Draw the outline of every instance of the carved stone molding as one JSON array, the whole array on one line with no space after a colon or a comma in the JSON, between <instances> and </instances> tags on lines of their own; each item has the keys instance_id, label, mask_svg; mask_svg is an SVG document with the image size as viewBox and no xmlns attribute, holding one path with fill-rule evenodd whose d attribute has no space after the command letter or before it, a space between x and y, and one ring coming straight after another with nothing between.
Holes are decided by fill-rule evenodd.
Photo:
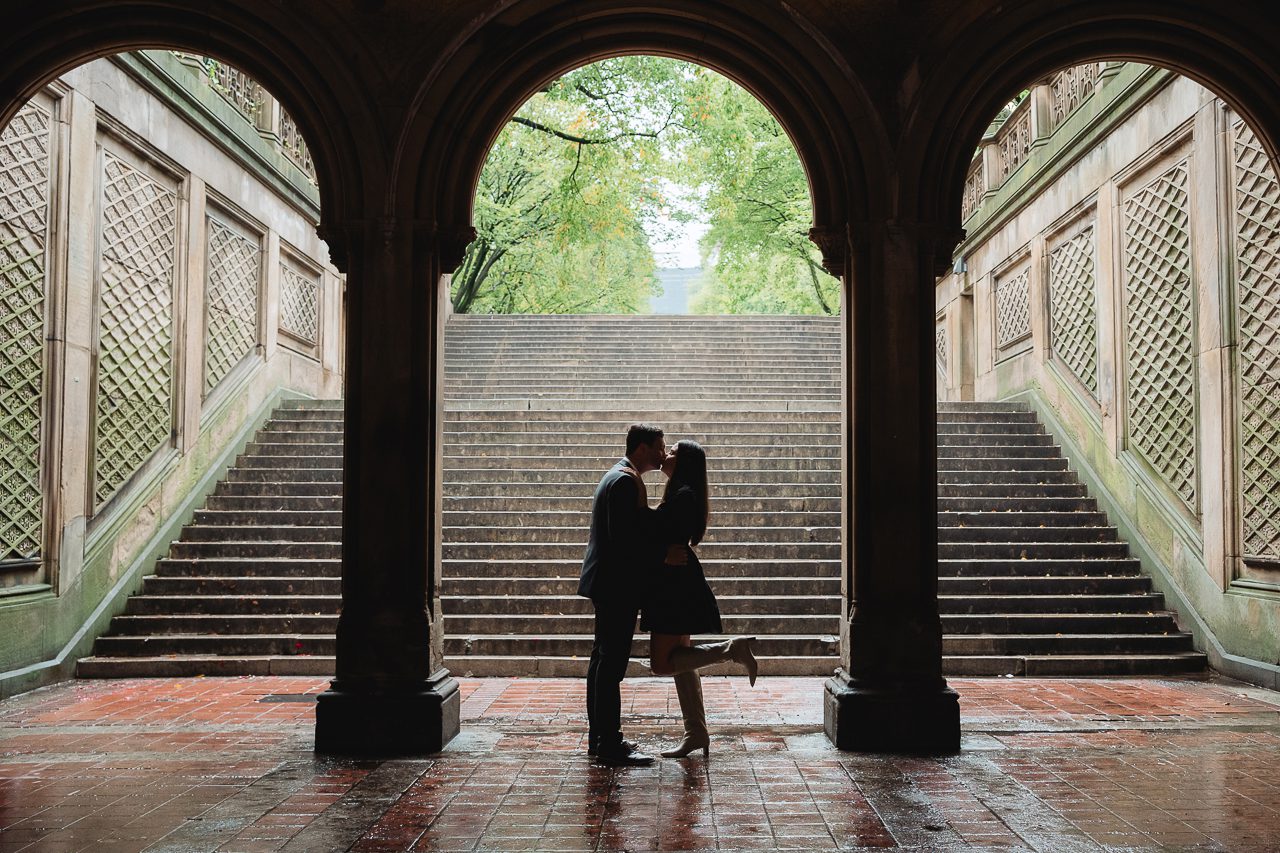
<instances>
[{"instance_id":1,"label":"carved stone molding","mask_svg":"<svg viewBox=\"0 0 1280 853\"><path fill-rule=\"evenodd\" d=\"M846 267L849 257L849 231L847 226L813 226L809 232L809 238L818 247L822 254L822 262L825 269L834 276L841 277L846 274Z\"/></svg>"}]
</instances>

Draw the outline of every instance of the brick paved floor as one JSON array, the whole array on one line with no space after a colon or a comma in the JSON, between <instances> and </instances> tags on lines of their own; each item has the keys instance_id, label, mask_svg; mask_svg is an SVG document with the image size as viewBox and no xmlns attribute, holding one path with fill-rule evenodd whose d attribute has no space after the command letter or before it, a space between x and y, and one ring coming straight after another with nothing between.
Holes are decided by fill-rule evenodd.
<instances>
[{"instance_id":1,"label":"brick paved floor","mask_svg":"<svg viewBox=\"0 0 1280 853\"><path fill-rule=\"evenodd\" d=\"M740 679L708 678L705 692L714 735L710 760L662 761L650 768L616 770L595 766L584 757L582 681L562 679L463 679L463 734L438 756L412 760L366 761L317 759L311 751L313 698L327 683L310 677L75 681L0 702L0 851L289 851L482 850L509 851L855 849L1100 851L1104 850L1280 851L1280 695L1226 680L1063 680L957 679L965 730L962 754L939 759L847 754L834 751L821 733L821 678L764 678L752 690ZM677 736L677 706L668 679L637 679L624 687L627 734L654 749Z\"/></svg>"}]
</instances>

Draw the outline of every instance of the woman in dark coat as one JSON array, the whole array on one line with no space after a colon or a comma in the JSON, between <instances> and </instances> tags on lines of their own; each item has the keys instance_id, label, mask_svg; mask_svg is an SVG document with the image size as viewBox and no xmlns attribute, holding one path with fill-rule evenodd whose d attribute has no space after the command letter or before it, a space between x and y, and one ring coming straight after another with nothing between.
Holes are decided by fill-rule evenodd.
<instances>
[{"instance_id":1,"label":"woman in dark coat","mask_svg":"<svg viewBox=\"0 0 1280 853\"><path fill-rule=\"evenodd\" d=\"M677 442L666 458L661 470L669 478L657 512L658 526L664 545L686 549L687 565L657 564L641 619L641 629L650 631L651 670L658 675L673 675L685 728L683 743L661 754L666 757L683 757L699 749L709 754L709 742L698 669L730 659L743 665L753 686L759 669L750 645L753 638L737 637L720 643L691 645L690 634L722 633L719 609L693 548L704 536L709 516L709 503L706 453L698 443L688 439Z\"/></svg>"}]
</instances>

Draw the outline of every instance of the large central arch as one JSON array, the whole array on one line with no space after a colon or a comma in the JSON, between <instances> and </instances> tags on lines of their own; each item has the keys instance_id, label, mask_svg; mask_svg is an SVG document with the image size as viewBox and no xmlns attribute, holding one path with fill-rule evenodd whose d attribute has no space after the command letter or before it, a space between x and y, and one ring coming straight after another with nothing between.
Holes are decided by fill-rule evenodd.
<instances>
[{"instance_id":1,"label":"large central arch","mask_svg":"<svg viewBox=\"0 0 1280 853\"><path fill-rule=\"evenodd\" d=\"M892 149L873 100L836 49L800 18L772 6L746 14L724 3L655 2L640 10L618 0L584 4L515 4L474 25L442 58L421 64L422 81L395 149L392 176L395 198L381 253L412 271L412 287L389 306L387 290L353 286L348 322L344 612L338 630L338 678L318 706L317 748L336 749L374 728L385 705L362 699L363 685L386 683L388 668L376 663L397 657L382 636L422 636L431 658L392 666L416 713L431 715L436 747L456 732L456 688L443 667L440 588L442 446L443 276L455 268L473 234L471 219L475 190L489 147L508 120L537 88L576 67L611 56L646 53L697 62L728 76L760 99L777 117L798 149L810 183L816 221L812 233L828 268L844 282L845 489L842 645L845 675L828 687L828 731L841 745L953 749L959 741L957 699L941 677L941 632L936 603L936 527L933 516L934 442L932 339L903 348L884 318L905 315L894 299L914 304L915 294L899 288L888 298L875 253L853 250L882 238L891 203ZM392 424L419 443L405 449L399 493L413 497L378 517L357 518L387 487L372 471L385 457L386 437ZM430 533L412 553L383 547L395 537L371 537L371 525L399 526L427 522ZM922 404L903 408L900 426L852 413L885 411L909 374ZM391 613L385 609L387 577L373 578L369 566L401 565L392 583L424 611ZM929 483L924 495L895 481L900 476ZM854 340L869 342L868 356L850 354ZM878 460L852 469L853 458ZM391 324L391 316L420 321ZM410 567L426 565L425 579ZM388 386L413 393L384 393Z\"/></svg>"}]
</instances>

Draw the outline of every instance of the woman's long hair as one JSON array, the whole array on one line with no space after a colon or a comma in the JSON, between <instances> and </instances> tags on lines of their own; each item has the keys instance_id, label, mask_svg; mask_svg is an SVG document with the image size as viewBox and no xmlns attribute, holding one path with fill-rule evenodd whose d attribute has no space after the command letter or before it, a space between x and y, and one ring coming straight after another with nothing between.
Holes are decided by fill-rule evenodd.
<instances>
[{"instance_id":1,"label":"woman's long hair","mask_svg":"<svg viewBox=\"0 0 1280 853\"><path fill-rule=\"evenodd\" d=\"M690 544L698 545L705 533L709 519L709 492L706 453L699 443L690 439L682 439L675 444L675 468L663 492L664 503L679 487L688 486L693 490L702 510L700 522L692 532Z\"/></svg>"}]
</instances>

